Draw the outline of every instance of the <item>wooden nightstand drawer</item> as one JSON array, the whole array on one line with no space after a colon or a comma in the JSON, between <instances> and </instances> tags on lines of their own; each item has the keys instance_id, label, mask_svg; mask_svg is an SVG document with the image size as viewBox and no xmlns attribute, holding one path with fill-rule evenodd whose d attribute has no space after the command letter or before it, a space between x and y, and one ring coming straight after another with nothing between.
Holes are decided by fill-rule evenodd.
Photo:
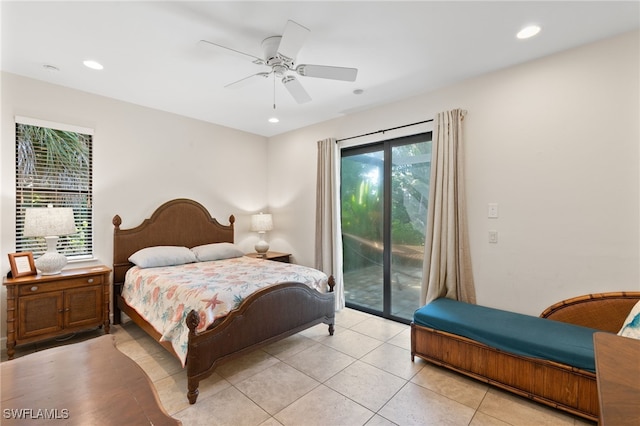
<instances>
[{"instance_id":1,"label":"wooden nightstand drawer","mask_svg":"<svg viewBox=\"0 0 640 426\"><path fill-rule=\"evenodd\" d=\"M29 284L24 284L19 286L18 295L21 296L36 294L47 292L80 287L84 287L90 285L98 285L103 283L104 279L102 275L95 275L97 276L92 276L49 282L36 282Z\"/></svg>"}]
</instances>

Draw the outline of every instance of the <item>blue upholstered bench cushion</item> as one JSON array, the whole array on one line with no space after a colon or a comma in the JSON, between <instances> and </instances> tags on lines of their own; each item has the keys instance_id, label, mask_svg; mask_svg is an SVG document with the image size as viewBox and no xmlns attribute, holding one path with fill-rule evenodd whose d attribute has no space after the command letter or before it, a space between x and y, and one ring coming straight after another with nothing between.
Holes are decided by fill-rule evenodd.
<instances>
[{"instance_id":1,"label":"blue upholstered bench cushion","mask_svg":"<svg viewBox=\"0 0 640 426\"><path fill-rule=\"evenodd\" d=\"M415 324L465 337L498 349L515 354L554 361L589 371L595 372L593 333L598 330L542 318L485 307L444 298L440 298L415 311L414 316Z\"/></svg>"}]
</instances>

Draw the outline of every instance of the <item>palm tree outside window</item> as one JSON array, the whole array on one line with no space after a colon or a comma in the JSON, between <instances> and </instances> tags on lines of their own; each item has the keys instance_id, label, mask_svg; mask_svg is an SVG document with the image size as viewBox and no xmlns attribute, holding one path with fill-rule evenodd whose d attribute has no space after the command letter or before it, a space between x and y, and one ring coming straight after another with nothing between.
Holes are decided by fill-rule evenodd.
<instances>
[{"instance_id":1,"label":"palm tree outside window","mask_svg":"<svg viewBox=\"0 0 640 426\"><path fill-rule=\"evenodd\" d=\"M73 209L77 233L60 237L57 250L71 260L85 259L93 257L92 198L92 130L26 118L16 117L16 248L18 252L31 251L36 258L47 250L44 238L23 236L25 209L29 207L45 207L50 204L56 207L69 207Z\"/></svg>"}]
</instances>

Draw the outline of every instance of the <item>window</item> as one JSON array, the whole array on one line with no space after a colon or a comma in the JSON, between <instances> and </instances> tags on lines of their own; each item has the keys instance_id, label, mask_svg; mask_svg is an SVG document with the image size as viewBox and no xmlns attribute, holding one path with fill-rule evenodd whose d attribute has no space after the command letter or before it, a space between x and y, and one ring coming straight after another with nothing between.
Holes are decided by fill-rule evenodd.
<instances>
[{"instance_id":1,"label":"window","mask_svg":"<svg viewBox=\"0 0 640 426\"><path fill-rule=\"evenodd\" d=\"M91 129L85 129L21 117L16 117L16 248L17 252L32 251L36 257L47 251L44 238L23 237L25 209L31 207L45 207L50 204L56 207L69 207L73 208L77 233L60 237L57 250L71 260L93 257L92 204L92 133Z\"/></svg>"},{"instance_id":2,"label":"window","mask_svg":"<svg viewBox=\"0 0 640 426\"><path fill-rule=\"evenodd\" d=\"M347 306L402 322L410 322L414 311L418 308L422 274L431 163L431 132L350 148L344 148L341 153L341 212L345 297Z\"/></svg>"}]
</instances>

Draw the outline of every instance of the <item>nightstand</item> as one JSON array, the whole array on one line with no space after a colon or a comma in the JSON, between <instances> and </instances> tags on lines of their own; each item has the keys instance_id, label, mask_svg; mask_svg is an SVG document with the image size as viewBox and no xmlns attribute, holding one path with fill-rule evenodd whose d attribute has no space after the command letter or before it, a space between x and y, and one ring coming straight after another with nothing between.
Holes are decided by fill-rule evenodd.
<instances>
[{"instance_id":1,"label":"nightstand","mask_svg":"<svg viewBox=\"0 0 640 426\"><path fill-rule=\"evenodd\" d=\"M253 253L248 253L244 255L253 258L262 258L267 260L283 262L284 263L290 263L290 258L291 254L278 252L269 251L263 256L260 254L255 252Z\"/></svg>"},{"instance_id":2,"label":"nightstand","mask_svg":"<svg viewBox=\"0 0 640 426\"><path fill-rule=\"evenodd\" d=\"M4 278L3 283L7 289L7 350L8 360L15 356L15 346L47 339L103 325L105 333L109 333L110 268L102 266L67 269L56 275L38 275L15 278Z\"/></svg>"}]
</instances>

